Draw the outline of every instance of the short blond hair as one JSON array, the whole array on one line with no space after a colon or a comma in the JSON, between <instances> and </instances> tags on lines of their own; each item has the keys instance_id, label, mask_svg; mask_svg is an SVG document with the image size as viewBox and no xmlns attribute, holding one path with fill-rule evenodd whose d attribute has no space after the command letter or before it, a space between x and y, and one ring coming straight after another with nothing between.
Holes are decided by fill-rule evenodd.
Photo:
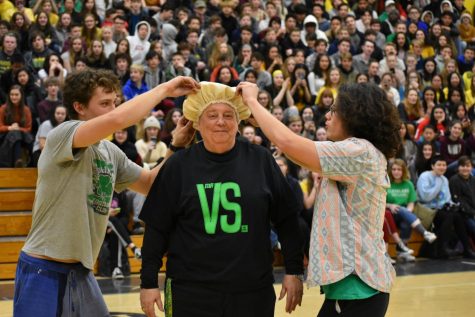
<instances>
[{"instance_id":1,"label":"short blond hair","mask_svg":"<svg viewBox=\"0 0 475 317\"><path fill-rule=\"evenodd\" d=\"M134 70L138 71L143 75L145 71L143 66L139 64L132 64L130 67L130 71Z\"/></svg>"}]
</instances>

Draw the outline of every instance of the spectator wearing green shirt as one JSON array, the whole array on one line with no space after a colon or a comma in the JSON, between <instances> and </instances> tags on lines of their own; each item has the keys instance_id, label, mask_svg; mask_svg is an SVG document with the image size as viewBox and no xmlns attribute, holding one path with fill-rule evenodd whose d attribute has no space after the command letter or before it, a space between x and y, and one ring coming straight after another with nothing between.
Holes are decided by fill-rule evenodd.
<instances>
[{"instance_id":1,"label":"spectator wearing green shirt","mask_svg":"<svg viewBox=\"0 0 475 317\"><path fill-rule=\"evenodd\" d=\"M406 163L401 159L396 159L390 164L389 175L391 182L390 188L387 189L386 207L390 209L396 222L399 226L401 230L400 234L403 241L409 240L413 228L417 230L424 238L427 242L431 243L437 239L435 234L427 230L422 226L421 222L413 212L417 196L414 186L409 179L409 174Z\"/></svg>"}]
</instances>

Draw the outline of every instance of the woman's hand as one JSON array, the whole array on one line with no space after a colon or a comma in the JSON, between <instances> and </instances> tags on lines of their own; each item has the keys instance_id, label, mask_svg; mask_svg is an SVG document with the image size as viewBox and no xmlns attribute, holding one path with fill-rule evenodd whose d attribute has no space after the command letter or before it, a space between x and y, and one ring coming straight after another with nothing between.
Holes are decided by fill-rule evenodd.
<instances>
[{"instance_id":1,"label":"woman's hand","mask_svg":"<svg viewBox=\"0 0 475 317\"><path fill-rule=\"evenodd\" d=\"M398 212L399 208L399 206L395 204L387 204L387 208L390 209L390 210L392 214L396 214Z\"/></svg>"},{"instance_id":2,"label":"woman's hand","mask_svg":"<svg viewBox=\"0 0 475 317\"><path fill-rule=\"evenodd\" d=\"M259 90L258 86L255 84L248 82L242 82L237 86L236 93L236 94L241 95L245 104L249 106L249 102L255 100L257 103L257 98Z\"/></svg>"},{"instance_id":3,"label":"woman's hand","mask_svg":"<svg viewBox=\"0 0 475 317\"><path fill-rule=\"evenodd\" d=\"M200 85L197 81L190 77L184 76L179 76L167 82L160 85L164 88L167 96L170 97L177 97L189 94L189 93L196 92L200 89Z\"/></svg>"},{"instance_id":4,"label":"woman's hand","mask_svg":"<svg viewBox=\"0 0 475 317\"><path fill-rule=\"evenodd\" d=\"M19 124L15 122L16 123L14 123L8 127L8 130L11 131L15 131L20 130L20 128Z\"/></svg>"},{"instance_id":5,"label":"woman's hand","mask_svg":"<svg viewBox=\"0 0 475 317\"><path fill-rule=\"evenodd\" d=\"M283 84L283 88L287 90L290 86L290 78L288 78L284 80Z\"/></svg>"}]
</instances>

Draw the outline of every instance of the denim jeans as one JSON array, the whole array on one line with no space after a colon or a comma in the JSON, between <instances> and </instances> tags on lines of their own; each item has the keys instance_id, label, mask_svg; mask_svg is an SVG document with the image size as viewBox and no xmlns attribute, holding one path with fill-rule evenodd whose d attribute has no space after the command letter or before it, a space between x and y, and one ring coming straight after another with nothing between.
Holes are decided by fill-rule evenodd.
<instances>
[{"instance_id":1,"label":"denim jeans","mask_svg":"<svg viewBox=\"0 0 475 317\"><path fill-rule=\"evenodd\" d=\"M411 224L415 222L418 219L416 215L415 215L410 211L406 208L401 206L395 215L394 213L393 215L394 219L400 229L400 233L401 239L406 240L408 240L410 237L412 229Z\"/></svg>"}]
</instances>

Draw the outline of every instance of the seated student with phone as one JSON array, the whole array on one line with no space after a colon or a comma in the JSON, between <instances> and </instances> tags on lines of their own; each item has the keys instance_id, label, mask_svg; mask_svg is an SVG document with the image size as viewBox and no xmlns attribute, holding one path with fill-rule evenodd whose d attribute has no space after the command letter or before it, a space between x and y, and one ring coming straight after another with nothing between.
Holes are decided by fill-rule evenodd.
<instances>
[{"instance_id":1,"label":"seated student with phone","mask_svg":"<svg viewBox=\"0 0 475 317\"><path fill-rule=\"evenodd\" d=\"M142 159L143 163L147 163L150 168L156 167L158 159L165 157L167 149L166 143L158 140L158 136L161 128L160 123L154 116L150 116L145 120L143 128L144 128L144 135L142 139L138 140L135 144L138 152Z\"/></svg>"}]
</instances>

